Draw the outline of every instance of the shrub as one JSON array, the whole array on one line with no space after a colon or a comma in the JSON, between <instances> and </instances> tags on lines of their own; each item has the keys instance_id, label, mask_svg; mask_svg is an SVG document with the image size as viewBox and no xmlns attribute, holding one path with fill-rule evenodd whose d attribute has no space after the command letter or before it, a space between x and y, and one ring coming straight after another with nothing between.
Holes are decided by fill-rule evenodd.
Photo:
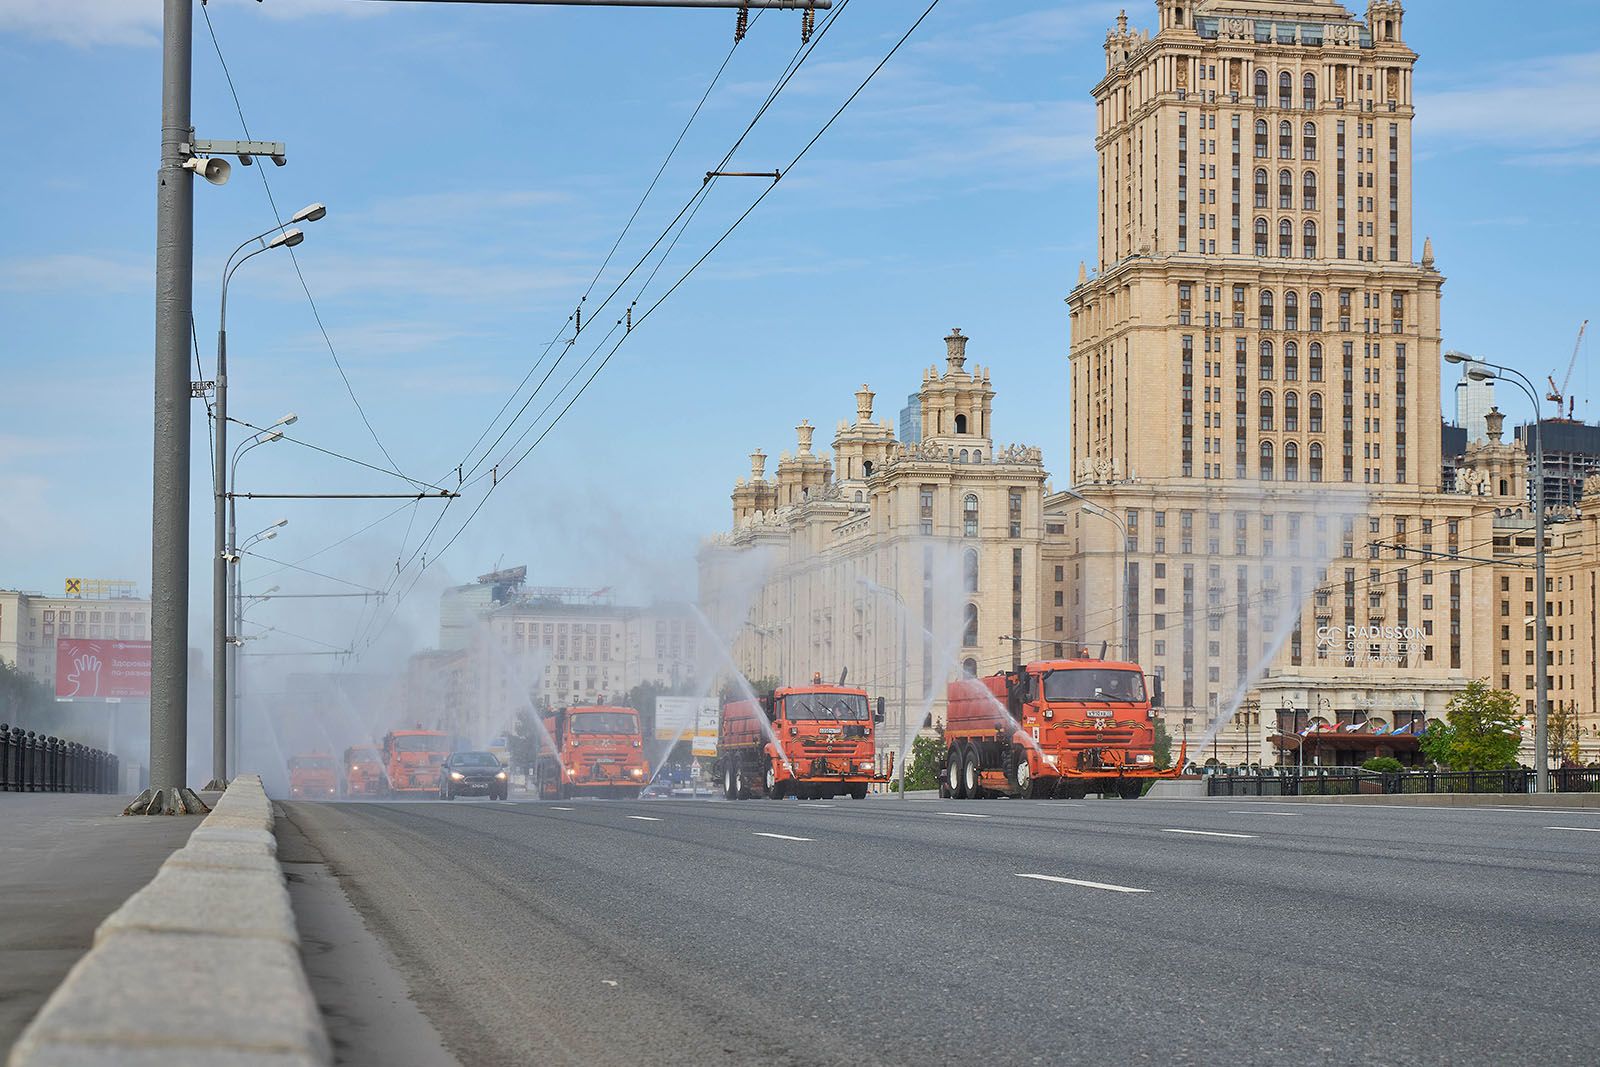
<instances>
[{"instance_id":1,"label":"shrub","mask_svg":"<svg viewBox=\"0 0 1600 1067\"><path fill-rule=\"evenodd\" d=\"M1370 771L1382 773L1391 773L1400 772L1405 769L1403 764L1393 756L1375 756L1365 761L1362 765L1363 769Z\"/></svg>"}]
</instances>

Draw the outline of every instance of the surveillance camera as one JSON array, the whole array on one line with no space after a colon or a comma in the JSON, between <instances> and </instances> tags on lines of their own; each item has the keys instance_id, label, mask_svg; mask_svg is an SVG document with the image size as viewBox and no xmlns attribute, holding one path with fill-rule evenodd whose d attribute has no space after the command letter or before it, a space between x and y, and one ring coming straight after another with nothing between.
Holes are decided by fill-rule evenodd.
<instances>
[{"instance_id":1,"label":"surveillance camera","mask_svg":"<svg viewBox=\"0 0 1600 1067\"><path fill-rule=\"evenodd\" d=\"M275 154L270 157L275 165L279 167L282 167L286 165L286 156Z\"/></svg>"},{"instance_id":2,"label":"surveillance camera","mask_svg":"<svg viewBox=\"0 0 1600 1067\"><path fill-rule=\"evenodd\" d=\"M238 157L240 164L244 166L250 166L254 164L253 156L246 153L240 153Z\"/></svg>"},{"instance_id":3,"label":"surveillance camera","mask_svg":"<svg viewBox=\"0 0 1600 1067\"><path fill-rule=\"evenodd\" d=\"M227 182L232 167L225 159L193 157L186 161L183 165L203 177L212 184L221 186Z\"/></svg>"}]
</instances>

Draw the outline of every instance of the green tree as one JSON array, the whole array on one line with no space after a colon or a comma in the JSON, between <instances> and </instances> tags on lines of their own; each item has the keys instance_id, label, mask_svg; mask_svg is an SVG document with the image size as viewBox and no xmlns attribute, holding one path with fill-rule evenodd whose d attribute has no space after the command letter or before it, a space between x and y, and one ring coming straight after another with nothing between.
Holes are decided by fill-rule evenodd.
<instances>
[{"instance_id":1,"label":"green tree","mask_svg":"<svg viewBox=\"0 0 1600 1067\"><path fill-rule=\"evenodd\" d=\"M1520 730L1521 716L1516 698L1512 693L1492 689L1486 681L1474 679L1447 704L1447 724L1430 724L1420 743L1424 753L1435 762L1457 771L1496 770L1514 767L1521 741Z\"/></svg>"},{"instance_id":2,"label":"green tree","mask_svg":"<svg viewBox=\"0 0 1600 1067\"><path fill-rule=\"evenodd\" d=\"M1365 770L1383 773L1391 773L1400 772L1405 769L1403 764L1393 756L1374 756L1363 762L1362 766Z\"/></svg>"},{"instance_id":3,"label":"green tree","mask_svg":"<svg viewBox=\"0 0 1600 1067\"><path fill-rule=\"evenodd\" d=\"M905 787L908 791L938 788L938 764L944 752L943 727L936 725L934 735L919 734L913 739L912 748L905 775Z\"/></svg>"},{"instance_id":4,"label":"green tree","mask_svg":"<svg viewBox=\"0 0 1600 1067\"><path fill-rule=\"evenodd\" d=\"M1155 766L1159 769L1166 769L1172 766L1171 736L1162 717L1155 717L1154 722L1154 732L1153 751Z\"/></svg>"},{"instance_id":5,"label":"green tree","mask_svg":"<svg viewBox=\"0 0 1600 1067\"><path fill-rule=\"evenodd\" d=\"M1581 726L1576 708L1569 704L1562 704L1550 709L1548 716L1547 729L1549 749L1558 766L1577 766L1580 758L1579 741L1581 734Z\"/></svg>"},{"instance_id":6,"label":"green tree","mask_svg":"<svg viewBox=\"0 0 1600 1067\"><path fill-rule=\"evenodd\" d=\"M56 711L56 704L48 687L23 671L10 664L0 661L0 721L13 726L23 726L36 731L45 727Z\"/></svg>"}]
</instances>

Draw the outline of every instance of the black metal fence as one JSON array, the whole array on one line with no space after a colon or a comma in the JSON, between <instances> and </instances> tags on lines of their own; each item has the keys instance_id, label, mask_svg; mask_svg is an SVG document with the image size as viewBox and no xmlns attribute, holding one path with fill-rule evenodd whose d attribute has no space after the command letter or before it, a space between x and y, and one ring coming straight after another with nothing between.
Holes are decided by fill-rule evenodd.
<instances>
[{"instance_id":1,"label":"black metal fence","mask_svg":"<svg viewBox=\"0 0 1600 1067\"><path fill-rule=\"evenodd\" d=\"M1322 796L1368 794L1514 794L1535 792L1536 776L1534 770L1522 768L1494 771L1415 771L1384 773L1370 772L1352 768L1330 768L1302 773L1226 775L1210 775L1206 777L1208 796ZM1552 791L1563 793L1600 792L1600 768L1575 768L1550 771Z\"/></svg>"},{"instance_id":2,"label":"black metal fence","mask_svg":"<svg viewBox=\"0 0 1600 1067\"><path fill-rule=\"evenodd\" d=\"M17 792L68 792L108 794L118 792L119 766L117 756L77 743L0 723L0 791Z\"/></svg>"}]
</instances>

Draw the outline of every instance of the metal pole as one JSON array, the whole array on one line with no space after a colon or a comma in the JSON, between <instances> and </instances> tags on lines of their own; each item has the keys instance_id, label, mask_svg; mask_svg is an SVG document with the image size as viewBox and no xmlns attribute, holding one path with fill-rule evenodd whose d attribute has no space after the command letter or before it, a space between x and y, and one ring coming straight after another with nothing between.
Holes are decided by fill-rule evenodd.
<instances>
[{"instance_id":1,"label":"metal pole","mask_svg":"<svg viewBox=\"0 0 1600 1067\"><path fill-rule=\"evenodd\" d=\"M229 677L232 693L228 699L231 707L225 717L234 733L228 750L236 771L239 763L241 729L239 721L239 648L233 642L237 641L242 633L242 585L239 570L243 558L235 558L230 562L229 577L231 588L231 622L224 637L233 662ZM228 555L234 555L237 545L236 502L230 497L228 501L229 516L227 537Z\"/></svg>"},{"instance_id":2,"label":"metal pole","mask_svg":"<svg viewBox=\"0 0 1600 1067\"><path fill-rule=\"evenodd\" d=\"M213 636L212 781L209 788L224 788L227 782L228 724L228 646L227 642L228 578L226 515L227 493L227 413L226 314L226 276L222 285L217 344L214 463Z\"/></svg>"},{"instance_id":3,"label":"metal pole","mask_svg":"<svg viewBox=\"0 0 1600 1067\"><path fill-rule=\"evenodd\" d=\"M193 174L184 168L183 146L192 138L190 110L192 74L192 0L164 0L162 114L156 233L156 333L155 337L151 627L152 653L150 737L151 787L170 792L186 786L190 432L189 346L192 310Z\"/></svg>"}]
</instances>

